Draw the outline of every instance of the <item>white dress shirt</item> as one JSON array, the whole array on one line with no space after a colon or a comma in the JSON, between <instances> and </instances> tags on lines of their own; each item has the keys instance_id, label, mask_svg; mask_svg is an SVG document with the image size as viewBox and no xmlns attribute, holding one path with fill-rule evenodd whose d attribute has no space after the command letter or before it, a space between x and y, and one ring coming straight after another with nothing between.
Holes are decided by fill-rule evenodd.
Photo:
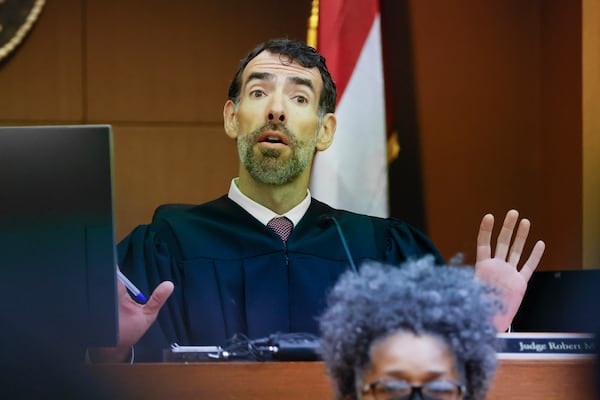
<instances>
[{"instance_id":1,"label":"white dress shirt","mask_svg":"<svg viewBox=\"0 0 600 400\"><path fill-rule=\"evenodd\" d=\"M295 226L296 226L309 208L311 201L310 191L307 188L307 193L304 199L297 205L286 213L281 215L277 214L268 208L256 202L248 197L240 191L237 185L238 178L234 178L231 182L228 197L240 206L246 211L266 226L267 224L272 218L284 216L291 220Z\"/></svg>"}]
</instances>

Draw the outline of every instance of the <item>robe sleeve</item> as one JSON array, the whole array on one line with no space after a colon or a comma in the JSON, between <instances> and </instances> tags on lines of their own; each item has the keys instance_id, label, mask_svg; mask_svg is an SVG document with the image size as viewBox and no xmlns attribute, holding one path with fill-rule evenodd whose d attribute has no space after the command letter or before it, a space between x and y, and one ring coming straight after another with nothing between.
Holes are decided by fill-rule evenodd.
<instances>
[{"instance_id":1,"label":"robe sleeve","mask_svg":"<svg viewBox=\"0 0 600 400\"><path fill-rule=\"evenodd\" d=\"M380 229L375 229L375 235L381 235L375 238L379 246L385 246L378 252L383 255L383 262L391 264L399 264L411 259L418 259L428 255L433 256L436 265L444 265L445 261L436 247L428 237L420 231L409 224L395 219L388 219L384 220L377 220L376 223L385 223L388 228Z\"/></svg>"}]
</instances>

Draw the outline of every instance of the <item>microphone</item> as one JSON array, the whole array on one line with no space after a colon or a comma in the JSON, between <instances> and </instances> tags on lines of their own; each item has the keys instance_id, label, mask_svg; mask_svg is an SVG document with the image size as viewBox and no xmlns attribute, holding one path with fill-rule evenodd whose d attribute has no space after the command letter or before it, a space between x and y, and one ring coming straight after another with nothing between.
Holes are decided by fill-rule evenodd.
<instances>
[{"instance_id":1,"label":"microphone","mask_svg":"<svg viewBox=\"0 0 600 400\"><path fill-rule=\"evenodd\" d=\"M322 359L319 352L320 340L318 336L308 333L276 333L266 337L252 340L243 334L235 334L226 346L183 346L173 343L170 350L164 350L163 361L172 362L216 361L239 360L269 361L273 359L281 361L314 361Z\"/></svg>"},{"instance_id":2,"label":"microphone","mask_svg":"<svg viewBox=\"0 0 600 400\"><path fill-rule=\"evenodd\" d=\"M306 333L296 333L280 334L272 334L269 338L271 345L269 348L274 359L281 361L315 361L321 359L319 352L320 338L314 335Z\"/></svg>"},{"instance_id":3,"label":"microphone","mask_svg":"<svg viewBox=\"0 0 600 400\"><path fill-rule=\"evenodd\" d=\"M330 214L325 214L318 217L323 227L325 227L327 223L332 222L334 223L338 233L338 235L342 244L349 262L351 268L354 273L358 272L353 260L353 258L351 254L344 235L340 225L336 218Z\"/></svg>"}]
</instances>

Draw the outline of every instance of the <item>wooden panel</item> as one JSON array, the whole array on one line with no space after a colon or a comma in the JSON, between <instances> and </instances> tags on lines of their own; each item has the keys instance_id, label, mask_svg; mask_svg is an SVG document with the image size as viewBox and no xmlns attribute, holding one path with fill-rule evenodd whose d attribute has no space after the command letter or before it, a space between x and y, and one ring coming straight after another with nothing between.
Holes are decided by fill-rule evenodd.
<instances>
[{"instance_id":1,"label":"wooden panel","mask_svg":"<svg viewBox=\"0 0 600 400\"><path fill-rule=\"evenodd\" d=\"M202 2L193 0L153 1L134 1L108 0L99 2L89 2L87 11L88 35L89 117L93 120L128 121L203 121L220 122L223 102L226 98L228 86L241 58L259 42L270 37L284 36L304 40L310 8L310 0L283 2L275 0Z\"/></svg>"},{"instance_id":2,"label":"wooden panel","mask_svg":"<svg viewBox=\"0 0 600 400\"><path fill-rule=\"evenodd\" d=\"M593 359L574 359L570 360L501 360L488 396L487 400L496 400L509 399L513 400L552 399L592 400L597 398L595 394L595 378L597 373L595 369L595 363Z\"/></svg>"},{"instance_id":3,"label":"wooden panel","mask_svg":"<svg viewBox=\"0 0 600 400\"><path fill-rule=\"evenodd\" d=\"M111 385L126 398L155 399L176 398L181 400L203 398L246 399L307 399L333 399L333 390L327 377L322 362L248 363L227 363L105 365L92 366L91 370L98 379L105 379L103 386ZM487 398L491 400L543 400L561 400L566 398L574 400L591 400L595 398L593 390L593 362L589 359L552 361L502 360Z\"/></svg>"},{"instance_id":4,"label":"wooden panel","mask_svg":"<svg viewBox=\"0 0 600 400\"><path fill-rule=\"evenodd\" d=\"M582 52L583 68L582 72L583 102L583 220L583 262L584 268L600 268L600 140L600 80L600 23L600 0L583 0L582 20Z\"/></svg>"},{"instance_id":5,"label":"wooden panel","mask_svg":"<svg viewBox=\"0 0 600 400\"><path fill-rule=\"evenodd\" d=\"M114 385L124 394L123 398L142 398L156 399L175 398L180 400L221 398L226 399L303 399L308 400L333 399L333 392L322 363L299 362L281 363L235 363L228 364L149 364L102 366L93 367L103 379L110 378L103 385ZM148 385L142 384L145 381L155 383Z\"/></svg>"},{"instance_id":6,"label":"wooden panel","mask_svg":"<svg viewBox=\"0 0 600 400\"><path fill-rule=\"evenodd\" d=\"M582 183L583 177L582 164L582 100L581 1L561 0L544 0L542 27L542 67L540 71L542 78L541 94L543 161L544 173L541 177L542 186L540 192L545 203L544 213L540 222L548 245L543 264L546 269L582 269Z\"/></svg>"},{"instance_id":7,"label":"wooden panel","mask_svg":"<svg viewBox=\"0 0 600 400\"><path fill-rule=\"evenodd\" d=\"M82 0L55 0L46 2L38 20L29 34L13 55L0 64L0 119L5 125L38 121L79 121L83 118L82 113Z\"/></svg>"},{"instance_id":8,"label":"wooden panel","mask_svg":"<svg viewBox=\"0 0 600 400\"><path fill-rule=\"evenodd\" d=\"M535 227L542 217L541 209L544 204L539 195L539 185L541 170L540 151L540 35L540 17L539 2L524 2L517 0L494 2L480 2L464 0L457 3L411 1L418 118L422 142L425 196L429 234L446 258L460 251L465 255L467 262L475 262L475 240L481 217L491 211L501 220L510 208L515 208L534 222L533 237L542 236Z\"/></svg>"},{"instance_id":9,"label":"wooden panel","mask_svg":"<svg viewBox=\"0 0 600 400\"><path fill-rule=\"evenodd\" d=\"M166 203L198 203L210 200L228 192L230 180L237 175L238 166L235 142L226 136L221 125L217 126L167 126L163 127L151 126L114 126L115 203L115 209L117 236L120 239L138 224L148 223L156 206Z\"/></svg>"}]
</instances>

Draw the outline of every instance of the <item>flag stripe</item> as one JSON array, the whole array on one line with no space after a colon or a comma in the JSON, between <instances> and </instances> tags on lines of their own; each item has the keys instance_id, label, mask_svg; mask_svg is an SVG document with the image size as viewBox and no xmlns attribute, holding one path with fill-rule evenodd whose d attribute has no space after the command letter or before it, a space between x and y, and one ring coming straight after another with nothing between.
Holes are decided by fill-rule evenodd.
<instances>
[{"instance_id":1,"label":"flag stripe","mask_svg":"<svg viewBox=\"0 0 600 400\"><path fill-rule=\"evenodd\" d=\"M338 93L338 104L343 95L362 50L363 46L372 27L375 18L379 12L379 6L378 1L354 0L321 0L319 6L319 17L318 42L319 52L326 56L328 68L335 80Z\"/></svg>"},{"instance_id":2,"label":"flag stripe","mask_svg":"<svg viewBox=\"0 0 600 400\"><path fill-rule=\"evenodd\" d=\"M388 217L388 188L386 150L385 105L380 20L377 0L320 0L321 10L319 16L319 51L326 57L328 66L338 88L337 129L333 144L328 150L317 154L314 165L311 184L311 192L313 196L335 207L360 213Z\"/></svg>"}]
</instances>

